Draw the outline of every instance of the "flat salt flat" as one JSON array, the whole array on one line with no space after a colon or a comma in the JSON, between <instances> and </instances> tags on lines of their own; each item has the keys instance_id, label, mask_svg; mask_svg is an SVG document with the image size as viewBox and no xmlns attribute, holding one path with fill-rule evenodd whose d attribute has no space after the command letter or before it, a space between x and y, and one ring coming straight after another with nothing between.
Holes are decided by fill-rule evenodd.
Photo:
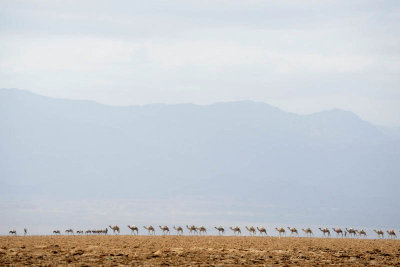
<instances>
[{"instance_id":1,"label":"flat salt flat","mask_svg":"<svg viewBox=\"0 0 400 267\"><path fill-rule=\"evenodd\" d=\"M144 266L165 265L176 266L180 265L189 266L200 266L219 265L223 266L246 265L271 265L275 264L288 266L309 265L342 265L363 266L367 265L388 266L400 266L400 240L385 240L336 238L256 237L244 236L240 237L226 236L141 236L118 235L98 236L67 236L0 236L0 265L72 265L83 266L140 265Z\"/></svg>"}]
</instances>

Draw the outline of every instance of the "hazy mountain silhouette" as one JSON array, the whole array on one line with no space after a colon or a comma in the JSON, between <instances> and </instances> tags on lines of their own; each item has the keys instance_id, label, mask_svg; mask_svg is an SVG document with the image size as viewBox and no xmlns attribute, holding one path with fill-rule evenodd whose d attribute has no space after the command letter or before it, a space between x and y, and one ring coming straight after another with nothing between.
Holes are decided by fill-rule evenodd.
<instances>
[{"instance_id":1,"label":"hazy mountain silhouette","mask_svg":"<svg viewBox=\"0 0 400 267\"><path fill-rule=\"evenodd\" d=\"M183 200L199 197L217 201L233 200L245 206L235 208L255 212L246 220L293 221L297 223L328 222L376 224L394 224L400 221L399 209L400 143L386 135L376 127L362 120L353 113L336 109L307 115L288 113L267 104L248 101L220 103L203 106L188 104L169 105L161 104L122 107L108 106L88 101L53 99L14 89L2 89L0 93L0 178L2 199L28 201L37 197L49 199L102 199L125 198L164 200L178 197ZM247 215L237 215L238 220ZM260 203L253 206L245 203Z\"/></svg>"}]
</instances>

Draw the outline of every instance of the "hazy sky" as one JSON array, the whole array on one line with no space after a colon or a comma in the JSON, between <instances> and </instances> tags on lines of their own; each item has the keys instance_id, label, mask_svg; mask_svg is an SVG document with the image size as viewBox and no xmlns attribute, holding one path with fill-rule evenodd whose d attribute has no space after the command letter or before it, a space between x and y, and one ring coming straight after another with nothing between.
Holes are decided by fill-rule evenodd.
<instances>
[{"instance_id":1,"label":"hazy sky","mask_svg":"<svg viewBox=\"0 0 400 267\"><path fill-rule=\"evenodd\" d=\"M156 102L175 103L189 102L203 104L221 101L252 100L269 103L295 113L307 113L335 107L353 111L363 118L376 124L400 126L400 1L335 1L220 0L118 1L44 1L0 0L0 88L18 88L49 96L79 99L91 99L102 103L119 105L152 103Z\"/></svg>"}]
</instances>

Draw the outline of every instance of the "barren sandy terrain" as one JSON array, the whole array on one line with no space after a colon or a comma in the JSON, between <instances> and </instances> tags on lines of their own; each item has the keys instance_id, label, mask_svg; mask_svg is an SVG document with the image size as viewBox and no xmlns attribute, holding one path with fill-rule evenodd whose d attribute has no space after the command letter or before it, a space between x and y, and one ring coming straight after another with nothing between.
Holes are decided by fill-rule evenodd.
<instances>
[{"instance_id":1,"label":"barren sandy terrain","mask_svg":"<svg viewBox=\"0 0 400 267\"><path fill-rule=\"evenodd\" d=\"M374 265L400 266L400 240L327 239L323 238L295 238L259 237L179 236L109 236L102 236L4 236L0 237L0 265L42 265L67 264L81 266L106 265L134 265L138 266L165 265L205 266L210 265L271 265L275 264L284 265L326 265L333 264L350 266Z\"/></svg>"}]
</instances>

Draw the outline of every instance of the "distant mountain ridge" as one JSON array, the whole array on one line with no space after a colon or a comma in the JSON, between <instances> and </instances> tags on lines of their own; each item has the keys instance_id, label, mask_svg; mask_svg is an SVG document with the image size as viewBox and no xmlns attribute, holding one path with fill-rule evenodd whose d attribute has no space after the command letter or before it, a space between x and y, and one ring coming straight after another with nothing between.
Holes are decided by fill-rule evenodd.
<instances>
[{"instance_id":1,"label":"distant mountain ridge","mask_svg":"<svg viewBox=\"0 0 400 267\"><path fill-rule=\"evenodd\" d=\"M240 220L293 220L297 222L316 221L386 223L400 222L400 215L392 212L400 207L400 198L398 194L400 170L400 143L369 123L362 120L354 113L335 109L307 115L288 113L267 104L249 101L219 103L201 106L190 104L167 105L163 104L118 107L99 104L91 101L55 99L36 95L22 90L2 89L0 93L0 171L1 193L6 200L15 199L28 200L39 196L50 200L55 198L70 199L96 198L107 199L132 198L157 200L178 198L187 199L188 203L197 197L242 202L247 205L246 211L251 211L256 215L234 217ZM270 208L261 209L247 203L263 203Z\"/></svg>"},{"instance_id":2,"label":"distant mountain ridge","mask_svg":"<svg viewBox=\"0 0 400 267\"><path fill-rule=\"evenodd\" d=\"M232 115L246 118L246 113L253 112L258 112L258 115L251 114L247 119L257 120L258 119L269 120L285 116L289 121L295 119L302 120L310 126L315 127L325 127L339 123L349 128L355 123L371 134L373 133L376 138L382 137L382 132L372 125L362 120L355 114L351 112L338 109L334 109L305 115L299 115L292 113L286 112L265 103L249 101L223 102L207 105L181 104L168 105L166 104L151 104L140 106L110 106L97 103L97 102L85 100L72 100L51 98L34 94L27 91L15 89L0 89L1 98L3 101L2 105L6 105L8 101L29 101L25 105L33 104L40 108L39 105L44 105L42 109L53 108L53 112L59 112L59 115L70 116L76 116L75 119L82 119L81 112L87 111L88 118L92 119L96 119L98 115L104 114L96 114L93 112L101 112L107 109L109 110L114 109L113 114L133 111L139 113L147 112L154 115L158 112L173 112L179 109L179 107L184 107L194 112L194 116L201 110L207 108L219 113L221 116L225 116L224 112L237 112ZM76 110L66 110L59 108L66 105L71 105L77 108ZM264 112L268 112L269 117L261 118ZM32 98L36 99L36 102L29 102ZM328 130L334 130L332 127ZM291 126L296 128L296 125ZM357 134L363 134L362 132Z\"/></svg>"}]
</instances>

